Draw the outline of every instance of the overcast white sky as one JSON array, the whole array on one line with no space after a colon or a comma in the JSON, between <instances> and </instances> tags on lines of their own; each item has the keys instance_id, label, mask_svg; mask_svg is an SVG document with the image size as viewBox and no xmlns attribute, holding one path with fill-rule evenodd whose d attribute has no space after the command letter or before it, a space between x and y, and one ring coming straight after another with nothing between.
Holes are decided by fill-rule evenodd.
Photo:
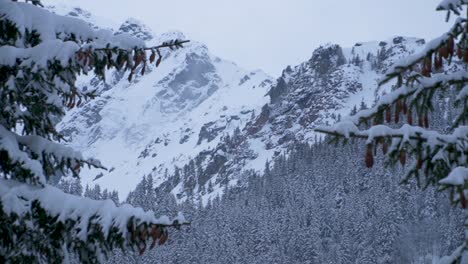
<instances>
[{"instance_id":1,"label":"overcast white sky","mask_svg":"<svg viewBox=\"0 0 468 264\"><path fill-rule=\"evenodd\" d=\"M253 70L259 68L276 77L286 65L295 65L310 58L312 51L321 44L329 42L351 47L356 42L385 39L397 35L433 38L444 32L448 26L444 20L446 14L434 11L440 0L281 0L141 0L68 0L67 3L72 3L82 7L97 15L119 23L129 17L134 17L143 21L159 33L173 29L182 31L191 39L205 43L213 53L223 58L234 61L245 68Z\"/></svg>"}]
</instances>

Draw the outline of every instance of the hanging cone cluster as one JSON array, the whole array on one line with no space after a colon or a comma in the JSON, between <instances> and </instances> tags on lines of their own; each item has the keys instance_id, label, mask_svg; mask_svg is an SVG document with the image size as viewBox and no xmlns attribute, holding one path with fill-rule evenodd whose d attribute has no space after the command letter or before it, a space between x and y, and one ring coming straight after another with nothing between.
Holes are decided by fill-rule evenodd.
<instances>
[{"instance_id":1,"label":"hanging cone cluster","mask_svg":"<svg viewBox=\"0 0 468 264\"><path fill-rule=\"evenodd\" d=\"M374 164L373 149L373 144L368 144L367 146L365 162L366 162L366 166L369 168L372 168Z\"/></svg>"},{"instance_id":2,"label":"hanging cone cluster","mask_svg":"<svg viewBox=\"0 0 468 264\"><path fill-rule=\"evenodd\" d=\"M138 245L139 255L143 255L148 247L147 248L147 243L148 239L152 239L149 249L153 249L156 245L156 244L161 245L165 244L168 238L167 226L158 225L154 224L148 227L141 225L135 228L130 222L127 230L131 233L132 240L136 242L139 246ZM172 226L178 229L180 228L180 224L179 226L177 222Z\"/></svg>"}]
</instances>

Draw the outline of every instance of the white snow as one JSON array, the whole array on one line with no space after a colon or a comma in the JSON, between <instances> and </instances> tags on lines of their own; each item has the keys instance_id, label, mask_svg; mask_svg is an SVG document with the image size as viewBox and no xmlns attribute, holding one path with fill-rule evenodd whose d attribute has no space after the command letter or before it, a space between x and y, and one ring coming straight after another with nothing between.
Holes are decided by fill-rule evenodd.
<instances>
[{"instance_id":1,"label":"white snow","mask_svg":"<svg viewBox=\"0 0 468 264\"><path fill-rule=\"evenodd\" d=\"M439 4L437 9L440 10L450 10L458 12L458 9L461 9L461 6L465 4L465 5L468 4L468 0L442 0Z\"/></svg>"},{"instance_id":2,"label":"white snow","mask_svg":"<svg viewBox=\"0 0 468 264\"><path fill-rule=\"evenodd\" d=\"M175 165L181 167L203 150L214 149L222 136L228 133L232 134L236 127L242 128L250 118L252 109L258 114L262 106L268 102L269 98L265 96L269 87L259 85L266 79L271 78L261 71L249 72L242 69L233 63L216 57L209 53L205 46L193 40L183 49L169 53L157 69L150 66L151 72L143 76L139 76L135 82L130 83L125 79L119 82L110 90L104 93L90 104L102 104L99 114L103 118L100 122L87 128L86 121L80 115L80 109L72 110L59 125L59 129L63 129L70 125L77 126L79 132L73 135L71 146L80 150L87 156L99 158L106 167L116 169L110 172L104 172L105 176L94 181L95 176L102 171L82 169L83 184L98 184L112 190L118 190L122 200L133 189L143 176L153 172L156 186L162 183L165 169L172 173ZM163 79L184 69L186 57L191 54L206 55L214 66L219 82L214 83L219 87L211 96L188 108L179 109L167 101L159 99L157 94L165 89L168 81ZM204 141L198 146L198 134L202 126L210 121L225 127L222 132L211 142ZM155 36L154 42L159 42L182 34L175 32ZM147 158L138 158L143 150L149 146L151 153ZM89 142L90 135L99 132L99 139L93 142ZM240 85L240 80L247 75L251 79ZM188 136L187 142L180 143L181 137ZM157 144L151 144L159 137L163 142ZM231 118L236 115L239 119Z\"/></svg>"},{"instance_id":3,"label":"white snow","mask_svg":"<svg viewBox=\"0 0 468 264\"><path fill-rule=\"evenodd\" d=\"M50 63L56 60L64 67L77 62L75 55L80 48L85 49L105 48L106 47L117 47L123 49L143 48L145 44L143 41L126 33L115 35L110 30L100 29L97 30L81 19L74 18L57 15L45 9L28 3L16 2L8 0L0 0L0 16L14 24L19 29L19 37L14 46L3 45L0 49L0 65L13 66L18 60L22 63L18 66L32 67L32 72L37 72L48 67ZM25 37L27 32L33 32L38 33L41 43L33 47L24 46L26 42L20 41ZM66 41L72 36L76 38L78 42L70 41Z\"/></svg>"},{"instance_id":4,"label":"white snow","mask_svg":"<svg viewBox=\"0 0 468 264\"><path fill-rule=\"evenodd\" d=\"M40 183L45 184L46 180L45 176L44 176L41 163L39 161L30 159L26 153L20 150L19 145L17 139L17 135L9 131L0 124L0 149L7 151L10 159L14 162L18 162L24 169L29 170Z\"/></svg>"},{"instance_id":5,"label":"white snow","mask_svg":"<svg viewBox=\"0 0 468 264\"><path fill-rule=\"evenodd\" d=\"M32 201L38 201L43 208L53 217L58 216L57 221L75 220L78 224L74 227L78 231L78 236L82 241L87 241L88 224L92 223L97 224L102 226L102 230L106 236L112 227L117 227L119 231L125 238L127 233L127 223L134 217L134 222L138 225L144 223L150 224L171 225L176 220L181 224L188 223L180 212L176 219L170 219L166 216L157 217L152 211L144 211L140 208L135 208L127 204L117 207L110 199L102 201L96 201L88 198L67 194L56 188L48 185L42 187L27 185L16 181L0 179L0 199L2 203L3 209L7 214L12 213L16 213L21 217L30 212Z\"/></svg>"},{"instance_id":6,"label":"white snow","mask_svg":"<svg viewBox=\"0 0 468 264\"><path fill-rule=\"evenodd\" d=\"M439 261L438 264L451 264L455 262L459 257L463 255L464 257L463 256L464 262L463 260L462 264L466 264L467 257L465 252L466 252L465 248L467 247L466 242L464 242L464 243L453 251L451 255L442 257Z\"/></svg>"},{"instance_id":7,"label":"white snow","mask_svg":"<svg viewBox=\"0 0 468 264\"><path fill-rule=\"evenodd\" d=\"M0 65L13 66L16 64L17 59L21 60L22 62L20 66L30 67L37 66L32 69L46 68L49 62L55 60L59 61L62 66L67 66L72 58L74 58L75 53L80 49L79 45L71 41L63 41L57 39L53 40L49 40L31 48L18 48L11 46L0 46Z\"/></svg>"},{"instance_id":8,"label":"white snow","mask_svg":"<svg viewBox=\"0 0 468 264\"><path fill-rule=\"evenodd\" d=\"M70 159L74 163L77 161L84 162L95 167L102 168L101 164L98 160L92 159L85 159L79 151L76 151L70 147L64 146L61 144L56 143L39 136L31 135L20 136L8 130L1 125L0 126L0 149L6 150L8 152L9 156L14 162L18 162L24 168L30 171L37 179L40 183L44 184L46 181L41 163L37 160L31 159L24 150L20 150L20 146L24 146L31 152L40 157L44 154L53 156L57 161Z\"/></svg>"},{"instance_id":9,"label":"white snow","mask_svg":"<svg viewBox=\"0 0 468 264\"><path fill-rule=\"evenodd\" d=\"M382 96L377 104L373 107L369 109L360 111L356 115L346 118L357 125L362 121L362 119L368 118L374 115L380 108L384 107L384 108L394 103L397 99L407 97L414 94L415 95L424 91L428 89L432 89L440 85L446 85L453 81L462 81L468 79L468 72L464 70L463 70L447 74L443 73L435 74L430 78L420 78L419 83L413 86L408 86L404 85L388 94Z\"/></svg>"},{"instance_id":10,"label":"white snow","mask_svg":"<svg viewBox=\"0 0 468 264\"><path fill-rule=\"evenodd\" d=\"M468 168L464 167L457 167L451 171L447 177L439 181L440 184L449 185L464 185L465 181L468 180Z\"/></svg>"},{"instance_id":11,"label":"white snow","mask_svg":"<svg viewBox=\"0 0 468 264\"><path fill-rule=\"evenodd\" d=\"M449 31L434 39L428 42L422 50L395 63L387 72L387 74L400 73L407 70L407 68L416 63L419 62L426 57L428 53L435 52L437 48L448 41L448 39L452 37L454 33L460 31L459 27L462 27L464 20L463 18L457 18L457 20ZM385 76L380 82L381 82L387 79ZM462 0L460 1L466 1Z\"/></svg>"},{"instance_id":12,"label":"white snow","mask_svg":"<svg viewBox=\"0 0 468 264\"><path fill-rule=\"evenodd\" d=\"M62 16L54 14L47 10L27 3L15 2L8 0L0 0L0 13L3 18L12 21L19 29L21 36L24 36L27 29L30 32L36 31L40 35L43 42L57 39L57 36L67 37L73 34L84 43L90 40L103 47L108 43L124 49L130 49L136 47L144 47L145 43L141 40L130 36L127 34L121 34L114 36L112 32L108 30L96 30L83 20L75 18Z\"/></svg>"}]
</instances>

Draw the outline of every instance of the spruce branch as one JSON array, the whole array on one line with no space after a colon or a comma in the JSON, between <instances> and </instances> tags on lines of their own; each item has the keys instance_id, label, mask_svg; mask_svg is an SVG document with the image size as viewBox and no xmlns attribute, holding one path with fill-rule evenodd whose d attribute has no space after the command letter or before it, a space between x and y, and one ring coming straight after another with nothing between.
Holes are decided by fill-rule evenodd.
<instances>
[{"instance_id":1,"label":"spruce branch","mask_svg":"<svg viewBox=\"0 0 468 264\"><path fill-rule=\"evenodd\" d=\"M139 48L135 48L135 50L144 50L148 51L159 50L165 48L175 49L176 48L183 48L183 44L189 43L191 41L189 40L182 40L176 39L167 42L163 42L162 44L150 47ZM93 50L98 51L119 51L128 52L128 50L119 48L113 48L107 47L109 48L97 48Z\"/></svg>"},{"instance_id":2,"label":"spruce branch","mask_svg":"<svg viewBox=\"0 0 468 264\"><path fill-rule=\"evenodd\" d=\"M412 104L422 96L432 91L440 89L445 89L454 85L463 85L468 83L468 72L464 70L458 72L446 74L440 74L436 75L432 78L420 76L414 79L416 83L410 86L405 85L396 89L389 94L386 95L381 98L376 105L369 109L361 111L354 116L350 117L350 119L354 124L359 125L368 122L368 121L377 117L383 117L383 111L392 111L391 107L400 102L408 101L406 103ZM411 100L406 100L413 95L417 95ZM398 111L395 115L403 114L403 111Z\"/></svg>"},{"instance_id":3,"label":"spruce branch","mask_svg":"<svg viewBox=\"0 0 468 264\"><path fill-rule=\"evenodd\" d=\"M418 53L395 64L379 83L379 87L391 80L397 79L395 89L387 95L382 96L374 107L360 112L328 128L316 128L315 132L324 133L336 142L342 137L346 143L348 138L358 138L366 140L367 147L366 158L366 165L372 168L376 145L382 145L383 152L387 159L387 164L394 165L399 162L404 167L409 153L416 161L410 167L405 176L403 183L414 177L419 185L420 179L420 174L425 174L426 184L423 188L433 184L457 194L451 196L452 202L461 204L464 209L468 207L465 191L468 187L468 183L456 186L447 184L446 177L451 177L453 171L457 168L466 168L468 164L468 126L465 125L468 119L468 109L467 105L468 93L468 73L466 69L468 61L468 24L466 18L458 18L448 32L428 43L422 52ZM428 113L434 110L432 103L434 94L453 88L458 92L454 104L462 105L461 111L452 123L451 129L445 134L434 131L428 130L429 124ZM439 5L438 10L447 10L459 15L458 10L462 10L462 5L466 5L468 1L464 0L445 0ZM443 65L452 63L457 56L462 68L455 72L445 73L442 69ZM390 128L383 123L401 125L400 118L403 114L407 123L398 128ZM369 129L361 129L369 125L369 121L374 122ZM413 126L416 115L418 126Z\"/></svg>"},{"instance_id":4,"label":"spruce branch","mask_svg":"<svg viewBox=\"0 0 468 264\"><path fill-rule=\"evenodd\" d=\"M115 248L136 249L143 253L149 238L153 238L152 246L164 243L168 237L167 228L178 228L190 224L181 218L171 221L166 217L156 217L154 213L124 205L117 207L110 201L100 202L65 194L47 184L50 176L73 176L78 177L83 166L105 169L97 160L85 158L80 153L58 143L63 138L55 127L68 109L78 106L97 94L81 91L76 86L77 75L93 71L99 77L104 78L107 69L125 70L134 73L142 67L141 74L145 74L146 54L149 50L154 55L152 60L158 66L162 58L160 50L164 48L174 49L181 48L189 40L172 40L153 47L145 47L143 40L127 35L115 35L109 31L101 30L97 31L82 20L54 14L42 8L39 0L26 0L29 4L6 0L0 3L0 52L2 56L0 64L0 91L0 173L6 179L0 179L0 217L2 221L2 235L0 239L0 261L7 259L22 264L26 259L40 263L57 262L61 263L68 252L75 251L82 261L88 263L98 262Z\"/></svg>"},{"instance_id":5,"label":"spruce branch","mask_svg":"<svg viewBox=\"0 0 468 264\"><path fill-rule=\"evenodd\" d=\"M454 43L453 41L460 36L462 37L460 41L462 44L466 38L466 33L465 31L467 20L466 18L457 18L455 23L450 30L439 37L434 39L427 44L425 49L417 54L413 55L406 59L399 62L395 65L386 73L385 77L380 80L378 85L380 86L395 78L398 78L397 86L401 86L402 84L403 75L405 72L412 71L415 66L419 63L423 62L427 58L431 56L436 53L445 53L445 48L452 50L447 55L443 54L445 58L451 61L451 57L455 55L453 48ZM458 48L464 48L459 46Z\"/></svg>"}]
</instances>

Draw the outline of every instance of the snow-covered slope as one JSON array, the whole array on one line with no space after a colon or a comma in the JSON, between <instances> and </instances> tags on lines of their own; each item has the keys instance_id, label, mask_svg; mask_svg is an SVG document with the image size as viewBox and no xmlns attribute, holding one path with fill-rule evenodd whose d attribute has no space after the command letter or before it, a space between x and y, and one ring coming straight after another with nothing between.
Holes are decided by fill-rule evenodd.
<instances>
[{"instance_id":1,"label":"snow-covered slope","mask_svg":"<svg viewBox=\"0 0 468 264\"><path fill-rule=\"evenodd\" d=\"M413 38L396 37L386 41L358 43L352 48L343 49L338 45L328 44L320 47L314 51L310 59L293 68L287 67L269 92L271 103L264 109L269 118L267 123L261 127L251 127L247 129L253 131L256 137L262 136L264 141L272 147L280 145L284 142L297 140L302 141L313 141L316 134L312 132L313 128L319 125L326 125L335 122L343 116L349 115L353 108L363 105L371 106L379 94L391 88L387 86L377 89L378 80L390 65L395 61L423 47L424 40Z\"/></svg>"},{"instance_id":2,"label":"snow-covered slope","mask_svg":"<svg viewBox=\"0 0 468 264\"><path fill-rule=\"evenodd\" d=\"M144 76L138 76L133 82L128 82L127 76L117 72L108 72L106 82L93 78L84 77L79 82L90 89L97 89L99 96L82 107L70 111L58 127L70 140L70 144L82 151L85 155L99 158L110 170L109 171L87 170L82 172L84 184L97 183L107 188L117 190L124 197L133 189L143 176L152 173L156 174L156 183L163 181L165 172L172 173L175 165L181 167L198 154L215 146L222 135L232 133L236 127L243 127L250 119L254 111L258 111L269 99L265 97L272 79L261 71L248 72L235 64L212 55L205 45L192 40L185 48L163 54L164 58L159 68L150 67ZM181 32L172 32L156 35L135 19L128 19L116 32L124 31L142 38L149 43L159 43L172 39L186 39Z\"/></svg>"},{"instance_id":3,"label":"snow-covered slope","mask_svg":"<svg viewBox=\"0 0 468 264\"><path fill-rule=\"evenodd\" d=\"M83 184L98 184L105 188L119 191L121 198L125 198L144 175L152 174L156 186L174 193L180 199L190 196L209 198L220 194L223 186L238 183L244 171L262 171L266 161L270 160L297 141L313 142L316 138L313 127L332 123L351 112L354 106L370 105L387 87L377 90L377 80L394 61L414 52L423 46L424 40L412 38L395 37L385 41L358 43L353 47L344 49L337 45L327 44L315 50L310 59L294 67L288 66L276 81L261 71L247 71L233 63L212 55L204 44L193 40L183 49L165 53L163 61L159 68L150 67L145 74L128 83L126 76L118 72L108 72L106 81L85 76L78 81L88 89L97 90L99 96L80 108L71 110L58 127L70 139L70 143L86 155L98 158L108 167L109 171L87 170L82 172ZM135 19L129 19L115 28L115 33L126 32L143 39L150 45L173 39L186 39L182 32L154 33L141 22ZM80 17L96 25L100 21L84 10L77 9L67 12L65 8L54 8L62 13Z\"/></svg>"},{"instance_id":4,"label":"snow-covered slope","mask_svg":"<svg viewBox=\"0 0 468 264\"><path fill-rule=\"evenodd\" d=\"M176 194L180 198L193 194L209 198L218 195L226 184L242 183L242 172L247 170L262 171L267 161L272 159L297 142L314 142L317 136L313 129L317 126L330 124L351 113L354 107L371 106L376 98L392 87L388 86L377 89L377 82L392 62L410 54L423 47L424 40L415 38L395 37L387 41L358 43L352 48L344 49L337 45L328 44L315 50L310 59L294 67L288 66L268 90L269 102L238 131L223 139L212 150L200 153L182 171L163 184L163 188Z\"/></svg>"}]
</instances>

